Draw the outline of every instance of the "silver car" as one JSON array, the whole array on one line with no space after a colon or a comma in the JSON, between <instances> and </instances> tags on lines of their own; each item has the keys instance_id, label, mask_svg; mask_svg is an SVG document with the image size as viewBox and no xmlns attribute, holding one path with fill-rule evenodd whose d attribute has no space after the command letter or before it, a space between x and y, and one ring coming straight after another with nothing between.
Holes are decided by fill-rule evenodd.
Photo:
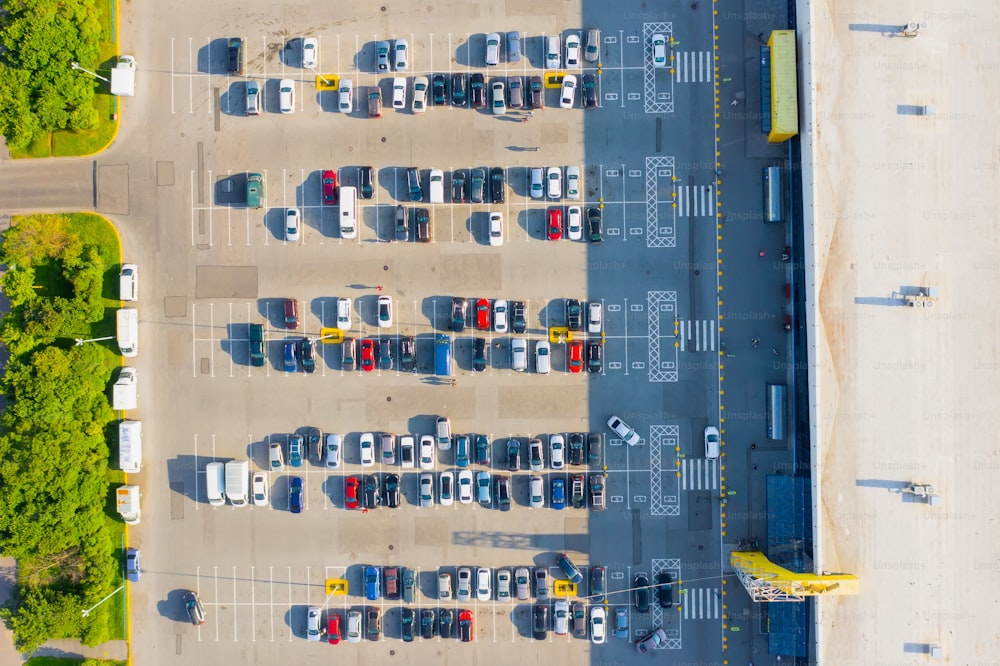
<instances>
[{"instance_id":1,"label":"silver car","mask_svg":"<svg viewBox=\"0 0 1000 666\"><path fill-rule=\"evenodd\" d=\"M570 615L568 601L559 599L555 602L553 616L553 629L555 634L560 635L567 635L569 628L569 623Z\"/></svg>"},{"instance_id":2,"label":"silver car","mask_svg":"<svg viewBox=\"0 0 1000 666\"><path fill-rule=\"evenodd\" d=\"M337 469L340 467L342 442L339 434L328 433L325 435L326 467L329 469Z\"/></svg>"},{"instance_id":3,"label":"silver car","mask_svg":"<svg viewBox=\"0 0 1000 666\"><path fill-rule=\"evenodd\" d=\"M389 71L389 55L390 45L388 41L380 41L376 43L376 61L377 71L381 72L385 72Z\"/></svg>"},{"instance_id":4,"label":"silver car","mask_svg":"<svg viewBox=\"0 0 1000 666\"><path fill-rule=\"evenodd\" d=\"M507 88L508 86L508 99L510 108L521 109L524 105L523 83L521 77L517 76L508 77Z\"/></svg>"},{"instance_id":5,"label":"silver car","mask_svg":"<svg viewBox=\"0 0 1000 666\"><path fill-rule=\"evenodd\" d=\"M457 575L457 584L456 597L458 601L463 602L471 600L472 576L472 569L467 567L458 568Z\"/></svg>"},{"instance_id":6,"label":"silver car","mask_svg":"<svg viewBox=\"0 0 1000 666\"><path fill-rule=\"evenodd\" d=\"M320 640L322 634L321 623L321 619L322 613L320 608L316 607L309 607L307 613L307 640L315 642Z\"/></svg>"},{"instance_id":7,"label":"silver car","mask_svg":"<svg viewBox=\"0 0 1000 666\"><path fill-rule=\"evenodd\" d=\"M382 463L385 465L395 465L395 436L391 433L382 433L381 438Z\"/></svg>"},{"instance_id":8,"label":"silver car","mask_svg":"<svg viewBox=\"0 0 1000 666\"><path fill-rule=\"evenodd\" d=\"M362 632L362 612L356 609L348 610L347 619L346 641L350 643L360 643Z\"/></svg>"},{"instance_id":9,"label":"silver car","mask_svg":"<svg viewBox=\"0 0 1000 666\"><path fill-rule=\"evenodd\" d=\"M511 600L511 571L506 568L502 568L497 571L496 578L496 593L497 601L508 602Z\"/></svg>"},{"instance_id":10,"label":"silver car","mask_svg":"<svg viewBox=\"0 0 1000 666\"><path fill-rule=\"evenodd\" d=\"M476 593L478 601L490 601L492 597L492 573L490 569L485 567L481 567L477 569L476 580Z\"/></svg>"},{"instance_id":11,"label":"silver car","mask_svg":"<svg viewBox=\"0 0 1000 666\"><path fill-rule=\"evenodd\" d=\"M437 577L438 585L438 598L442 600L450 600L452 597L452 581L450 573L444 572L439 572Z\"/></svg>"},{"instance_id":12,"label":"silver car","mask_svg":"<svg viewBox=\"0 0 1000 666\"><path fill-rule=\"evenodd\" d=\"M422 473L419 478L419 500L421 508L433 508L435 491L434 488L434 479L432 473Z\"/></svg>"},{"instance_id":13,"label":"silver car","mask_svg":"<svg viewBox=\"0 0 1000 666\"><path fill-rule=\"evenodd\" d=\"M249 81L246 85L246 115L260 115L261 111L260 96L260 89L259 84L255 81Z\"/></svg>"},{"instance_id":14,"label":"silver car","mask_svg":"<svg viewBox=\"0 0 1000 666\"><path fill-rule=\"evenodd\" d=\"M516 596L518 600L527 600L530 596L530 575L529 570L525 567L518 567L514 573L514 580Z\"/></svg>"}]
</instances>

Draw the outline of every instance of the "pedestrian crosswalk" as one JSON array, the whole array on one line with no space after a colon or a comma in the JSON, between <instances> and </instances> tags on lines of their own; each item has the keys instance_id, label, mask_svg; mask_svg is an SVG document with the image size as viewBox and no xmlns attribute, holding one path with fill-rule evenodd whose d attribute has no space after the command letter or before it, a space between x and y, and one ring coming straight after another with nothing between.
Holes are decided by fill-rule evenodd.
<instances>
[{"instance_id":1,"label":"pedestrian crosswalk","mask_svg":"<svg viewBox=\"0 0 1000 666\"><path fill-rule=\"evenodd\" d=\"M710 185L703 186L677 186L676 191L676 208L678 217L711 217L716 215L716 191L714 186Z\"/></svg>"},{"instance_id":2,"label":"pedestrian crosswalk","mask_svg":"<svg viewBox=\"0 0 1000 666\"><path fill-rule=\"evenodd\" d=\"M674 80L678 83L691 83L712 82L714 78L714 64L712 51L675 51L673 64L674 70Z\"/></svg>"},{"instance_id":3,"label":"pedestrian crosswalk","mask_svg":"<svg viewBox=\"0 0 1000 666\"><path fill-rule=\"evenodd\" d=\"M719 490L718 459L686 458L681 461L681 490Z\"/></svg>"},{"instance_id":4,"label":"pedestrian crosswalk","mask_svg":"<svg viewBox=\"0 0 1000 666\"><path fill-rule=\"evenodd\" d=\"M685 586L683 593L679 595L679 602L681 606L681 615L683 620L712 620L720 618L722 602L721 591L717 588L693 588Z\"/></svg>"},{"instance_id":5,"label":"pedestrian crosswalk","mask_svg":"<svg viewBox=\"0 0 1000 666\"><path fill-rule=\"evenodd\" d=\"M680 351L697 352L716 352L717 335L716 320L679 320L677 324Z\"/></svg>"}]
</instances>

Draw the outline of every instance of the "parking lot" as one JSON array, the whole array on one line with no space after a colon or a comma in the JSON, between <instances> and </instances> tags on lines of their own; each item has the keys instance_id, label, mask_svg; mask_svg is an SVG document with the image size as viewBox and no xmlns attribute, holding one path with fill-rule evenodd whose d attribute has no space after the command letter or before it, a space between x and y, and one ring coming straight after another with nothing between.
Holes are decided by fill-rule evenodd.
<instances>
[{"instance_id":1,"label":"parking lot","mask_svg":"<svg viewBox=\"0 0 1000 666\"><path fill-rule=\"evenodd\" d=\"M633 662L635 641L662 626L667 638L658 650L715 658L725 590L720 577L718 500L724 473L720 460L705 460L701 432L718 419L717 218L720 196L714 162L712 37L686 13L671 22L567 13L474 22L437 7L427 13L339 22L226 21L209 8L207 39L174 17L144 55L153 96L148 115L184 141L154 145L157 190L141 202L156 205L155 243L132 246L145 275L141 316L144 349L166 352L139 356L140 371L159 380L142 388L140 411L153 457L136 480L143 488L143 520L129 540L142 547L146 576L131 589L136 660L172 664L172 656L146 647L170 642L185 658L228 660L236 648L252 662L318 662L349 649L361 664L380 662L390 653L416 664L435 657L491 661L500 642L539 659ZM511 478L511 510L471 502L420 508L420 469L360 464L361 433L432 434L436 416L449 416L454 434L487 434L493 446L492 464L471 469ZM467 566L548 571L551 614L559 553L568 553L585 577L571 600L628 612L627 640L612 634L602 646L574 634L533 639L531 600L439 601L436 573ZM409 104L415 76L483 74L485 85L551 74L544 61L546 37L585 36L592 24L601 29L600 55L545 81L544 108L492 111L447 103L414 114ZM268 506L210 506L205 495L205 465L212 461L248 460L252 472L268 470L267 446L309 426L344 436L344 464L332 470L315 461L268 472ZM382 641L335 647L306 641L306 611L312 606L341 614L374 606L382 610ZM529 438L601 432L605 443L599 462L531 472L525 459ZM475 645L439 637L401 641L400 609L440 606L473 611ZM358 234L348 239L340 233L340 206L324 203L323 172L333 171L340 187L358 187L362 167L373 166L373 197L357 201ZM362 574L366 565L407 567L416 573L415 601L366 600ZM400 508L346 509L345 478L399 475ZM575 474L596 475L605 482L606 510L551 506L554 481L569 490ZM479 299L524 302L525 333L478 330L473 310ZM456 201L453 177L496 167L503 171L503 203ZM389 345L390 367L344 369L344 337ZM486 31L521 31L521 61L484 65ZM635 577L655 581L661 573L674 580L672 607L635 608ZM560 108L562 74L596 76L599 108L585 109L578 90L573 108ZM599 329L565 334L567 298L602 306ZM600 211L602 243L567 239L571 208ZM285 371L285 342L316 339L315 372ZM408 42L407 72L377 71L376 42ZM600 343L599 371L569 371L570 340ZM558 195L531 196L531 168L558 168L563 184ZM186 626L179 595L197 589L207 615L206 625ZM451 335L454 363L449 376L435 375L434 337ZM263 325L268 359L261 367L250 363L249 324ZM337 90L316 87L331 78L354 82L351 111L339 112ZM227 41L238 36L244 43L244 74L227 74ZM616 413L639 432L638 446L628 446L606 425ZM432 478L462 470L452 451L438 449ZM664 34L674 67L653 67L652 37ZM263 175L261 208L247 207L246 180L251 172ZM429 210L430 243L416 242L413 220L419 207ZM532 350L546 339L551 345L551 372L539 375ZM464 331L454 332L451 307L456 296L470 302ZM399 366L400 341L412 337L416 346L415 372ZM256 82L262 91L260 116L246 116L247 82ZM512 345L521 338L529 344L525 372L512 369ZM335 334L338 298L351 301L351 327ZM279 112L281 79L294 82L294 112ZM590 599L591 568L606 567L606 593ZM303 478L303 511L288 510L291 478ZM393 79L406 76L408 106L392 109ZM428 201L430 170L443 170L443 201ZM318 65L301 67L304 37L317 38ZM529 480L542 477L545 507L530 509ZM297 240L287 241L286 214L297 208L303 226ZM505 467L510 437L524 446L518 471ZM298 327L289 331L282 312L286 298L298 301ZM489 214L503 215L502 245L490 244ZM382 118L370 118L366 96L377 89L383 98ZM418 168L424 201L413 201L406 171ZM379 326L377 300L392 297L391 326ZM485 339L485 370L474 370L475 339ZM347 579L347 594L327 594L327 580ZM568 192L569 167L580 169L579 195ZM404 241L395 232L398 205L408 220ZM563 216L559 240L552 240L553 210Z\"/></svg>"}]
</instances>

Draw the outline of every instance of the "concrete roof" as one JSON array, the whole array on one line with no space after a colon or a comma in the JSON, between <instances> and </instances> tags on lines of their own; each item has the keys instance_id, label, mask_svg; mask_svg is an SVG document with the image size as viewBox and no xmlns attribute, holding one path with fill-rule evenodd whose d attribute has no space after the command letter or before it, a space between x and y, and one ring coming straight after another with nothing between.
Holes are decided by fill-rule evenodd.
<instances>
[{"instance_id":1,"label":"concrete roof","mask_svg":"<svg viewBox=\"0 0 1000 666\"><path fill-rule=\"evenodd\" d=\"M804 93L802 126L807 242L811 235L814 265L806 269L816 300L811 305L811 375L818 570L849 572L861 577L861 595L825 598L817 603L818 662L831 664L922 663L927 644L940 644L945 657L934 663L972 663L993 656L1000 639L997 620L1000 596L1000 493L991 492L1000 476L1000 445L991 442L997 428L1000 345L997 341L997 299L1000 265L1000 159L998 14L995 2L974 0L965 3L840 0L800 8L798 22ZM933 308L904 307L891 294L918 285L940 290ZM944 504L933 508L897 491L908 481L933 484ZM889 35L893 27L912 21L926 23L915 39ZM916 115L918 105L934 105L934 115Z\"/></svg>"}]
</instances>

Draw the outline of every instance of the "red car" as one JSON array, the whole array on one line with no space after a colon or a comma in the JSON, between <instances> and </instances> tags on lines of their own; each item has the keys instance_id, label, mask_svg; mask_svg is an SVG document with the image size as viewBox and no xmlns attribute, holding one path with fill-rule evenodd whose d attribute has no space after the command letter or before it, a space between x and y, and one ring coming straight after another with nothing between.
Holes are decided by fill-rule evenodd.
<instances>
[{"instance_id":1,"label":"red car","mask_svg":"<svg viewBox=\"0 0 1000 666\"><path fill-rule=\"evenodd\" d=\"M562 210L558 208L549 209L548 218L547 235L549 240L557 240L561 239L563 226L562 223Z\"/></svg>"},{"instance_id":2,"label":"red car","mask_svg":"<svg viewBox=\"0 0 1000 666\"><path fill-rule=\"evenodd\" d=\"M339 613L328 609L327 614L327 628L328 640L330 644L339 644L341 637L340 625L341 626Z\"/></svg>"},{"instance_id":3,"label":"red car","mask_svg":"<svg viewBox=\"0 0 1000 666\"><path fill-rule=\"evenodd\" d=\"M337 192L337 176L335 171L325 169L322 173L323 205L335 205L338 203Z\"/></svg>"},{"instance_id":4,"label":"red car","mask_svg":"<svg viewBox=\"0 0 1000 666\"><path fill-rule=\"evenodd\" d=\"M361 343L361 350L360 363L362 370L369 372L373 371L375 367L375 348L374 341L370 339L364 339Z\"/></svg>"},{"instance_id":5,"label":"red car","mask_svg":"<svg viewBox=\"0 0 1000 666\"><path fill-rule=\"evenodd\" d=\"M360 477L354 476L350 476L345 479L345 508L352 510L359 508L359 499Z\"/></svg>"},{"instance_id":6,"label":"red car","mask_svg":"<svg viewBox=\"0 0 1000 666\"><path fill-rule=\"evenodd\" d=\"M477 329L486 331L490 330L491 322L491 309L489 301L486 299L480 299L476 301L475 308L475 315L476 327Z\"/></svg>"},{"instance_id":7,"label":"red car","mask_svg":"<svg viewBox=\"0 0 1000 666\"><path fill-rule=\"evenodd\" d=\"M298 302L294 299L285 299L283 308L284 314L284 319L285 327L290 330L294 330L298 328Z\"/></svg>"},{"instance_id":8,"label":"red car","mask_svg":"<svg viewBox=\"0 0 1000 666\"><path fill-rule=\"evenodd\" d=\"M568 368L570 373L578 373L582 372L583 366L583 342L578 340L569 343L568 352Z\"/></svg>"},{"instance_id":9,"label":"red car","mask_svg":"<svg viewBox=\"0 0 1000 666\"><path fill-rule=\"evenodd\" d=\"M473 617L471 611L463 609L459 612L458 619L460 640L463 642L472 642L474 639L474 626Z\"/></svg>"}]
</instances>

